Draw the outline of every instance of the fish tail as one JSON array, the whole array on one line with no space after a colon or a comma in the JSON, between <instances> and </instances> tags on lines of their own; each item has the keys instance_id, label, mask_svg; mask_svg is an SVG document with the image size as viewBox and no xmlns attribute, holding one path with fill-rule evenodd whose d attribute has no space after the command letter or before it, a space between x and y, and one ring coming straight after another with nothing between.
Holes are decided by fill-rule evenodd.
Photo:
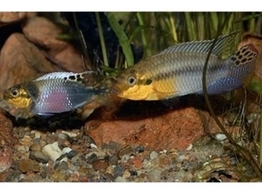
<instances>
[{"instance_id":1,"label":"fish tail","mask_svg":"<svg viewBox=\"0 0 262 196\"><path fill-rule=\"evenodd\" d=\"M234 78L238 81L245 85L249 85L248 84L251 80L254 73L256 60L258 54L258 50L255 48L253 44L247 44L249 45L245 45L238 50L235 54L230 57L230 59L233 63L233 65L231 68L230 74L232 78Z\"/></svg>"},{"instance_id":2,"label":"fish tail","mask_svg":"<svg viewBox=\"0 0 262 196\"><path fill-rule=\"evenodd\" d=\"M229 59L224 60L224 66L226 66L228 70L227 75L218 79L210 85L207 88L208 94L218 94L228 92L236 89L242 86L242 85L247 86L248 84L251 80L254 73L255 67L256 58L258 54L258 53L257 49L251 44L249 44L242 47L233 55L228 58Z\"/></svg>"}]
</instances>

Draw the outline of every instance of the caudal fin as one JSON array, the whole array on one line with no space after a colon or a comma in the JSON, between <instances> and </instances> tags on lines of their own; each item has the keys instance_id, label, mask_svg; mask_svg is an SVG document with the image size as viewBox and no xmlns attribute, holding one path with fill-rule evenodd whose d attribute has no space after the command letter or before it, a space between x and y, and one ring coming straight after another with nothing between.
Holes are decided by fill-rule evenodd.
<instances>
[{"instance_id":1,"label":"caudal fin","mask_svg":"<svg viewBox=\"0 0 262 196\"><path fill-rule=\"evenodd\" d=\"M229 66L229 70L228 74L224 77L220 78L207 87L207 90L208 94L218 94L228 92L236 89L243 85L248 85L248 84L251 80L254 72L256 59L258 52L256 48L251 44L249 44L244 46L238 51L228 59L226 61L226 66Z\"/></svg>"},{"instance_id":2,"label":"caudal fin","mask_svg":"<svg viewBox=\"0 0 262 196\"><path fill-rule=\"evenodd\" d=\"M235 78L245 85L247 85L251 80L254 73L256 61L256 56L257 58L258 52L256 48L255 48L253 44L249 44L240 48L235 54L230 57L230 59L233 63L233 65L230 73L231 77Z\"/></svg>"}]
</instances>

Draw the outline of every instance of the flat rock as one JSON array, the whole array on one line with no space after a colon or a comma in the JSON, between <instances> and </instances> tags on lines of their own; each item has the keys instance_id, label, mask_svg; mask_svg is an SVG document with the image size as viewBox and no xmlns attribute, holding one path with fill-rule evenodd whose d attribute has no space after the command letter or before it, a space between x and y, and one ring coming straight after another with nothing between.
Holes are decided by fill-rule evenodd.
<instances>
[{"instance_id":1,"label":"flat rock","mask_svg":"<svg viewBox=\"0 0 262 196\"><path fill-rule=\"evenodd\" d=\"M203 118L206 115L200 115L198 109L190 107L171 109L161 106L161 104L157 104L157 106L153 106L146 109L138 105L130 106L129 110L125 107L126 114L112 114L113 118L105 120L89 119L85 125L86 133L95 141L96 145L100 146L104 143L108 143L112 141L125 145L134 145L136 146L141 145L152 148L156 150L173 148L180 149L185 149L195 140L205 134L205 127L203 124ZM148 105L148 102L143 102L140 104ZM99 116L104 116L104 114L100 112Z\"/></svg>"}]
</instances>

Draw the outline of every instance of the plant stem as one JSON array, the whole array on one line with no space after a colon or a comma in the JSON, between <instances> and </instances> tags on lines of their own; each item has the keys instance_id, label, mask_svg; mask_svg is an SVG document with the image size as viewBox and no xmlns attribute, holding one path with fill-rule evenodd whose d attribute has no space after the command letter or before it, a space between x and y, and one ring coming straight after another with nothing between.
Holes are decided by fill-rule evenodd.
<instances>
[{"instance_id":1,"label":"plant stem","mask_svg":"<svg viewBox=\"0 0 262 196\"><path fill-rule=\"evenodd\" d=\"M100 12L95 12L96 22L97 22L98 30L100 41L102 52L103 57L103 61L105 66L109 66L107 54L106 49L105 42L104 38L103 31L100 18L99 13Z\"/></svg>"},{"instance_id":2,"label":"plant stem","mask_svg":"<svg viewBox=\"0 0 262 196\"><path fill-rule=\"evenodd\" d=\"M145 33L144 29L142 29L141 32L141 37L143 45L145 50L146 56L150 56L149 49L148 51L148 46ZM140 12L137 12L137 17L139 25L144 27L144 23L143 18Z\"/></svg>"},{"instance_id":3,"label":"plant stem","mask_svg":"<svg viewBox=\"0 0 262 196\"><path fill-rule=\"evenodd\" d=\"M188 34L188 37L190 41L195 40L196 40L196 34L193 27L193 21L191 19L191 14L189 12L185 12L185 17Z\"/></svg>"}]
</instances>

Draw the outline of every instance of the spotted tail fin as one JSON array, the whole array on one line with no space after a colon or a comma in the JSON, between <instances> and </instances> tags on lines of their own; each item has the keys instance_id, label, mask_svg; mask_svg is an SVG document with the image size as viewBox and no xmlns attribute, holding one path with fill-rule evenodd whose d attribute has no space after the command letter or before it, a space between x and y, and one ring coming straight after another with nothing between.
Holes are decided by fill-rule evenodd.
<instances>
[{"instance_id":1,"label":"spotted tail fin","mask_svg":"<svg viewBox=\"0 0 262 196\"><path fill-rule=\"evenodd\" d=\"M243 85L247 86L248 84L251 80L254 72L256 59L258 52L255 47L251 44L248 45L246 45L241 48L233 55L226 60L225 61L225 66L229 66L228 67L229 70L227 75L218 79L214 82L211 85L207 86L207 90L208 94L218 94L228 92L236 89L242 86ZM200 93L203 94L202 90Z\"/></svg>"},{"instance_id":2,"label":"spotted tail fin","mask_svg":"<svg viewBox=\"0 0 262 196\"><path fill-rule=\"evenodd\" d=\"M257 49L252 45L254 44L247 44L249 45L245 45L238 50L235 54L230 57L230 59L233 63L233 65L230 73L231 77L238 79L242 83L247 86L251 79L254 73L256 60L258 53Z\"/></svg>"}]
</instances>

